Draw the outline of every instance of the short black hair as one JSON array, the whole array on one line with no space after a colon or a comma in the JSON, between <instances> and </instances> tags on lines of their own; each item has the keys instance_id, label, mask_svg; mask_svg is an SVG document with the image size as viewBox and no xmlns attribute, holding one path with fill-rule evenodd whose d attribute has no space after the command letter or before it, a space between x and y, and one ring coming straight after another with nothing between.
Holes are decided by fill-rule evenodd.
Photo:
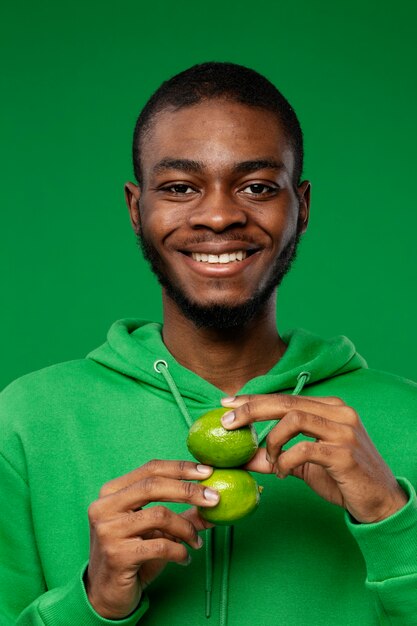
<instances>
[{"instance_id":1,"label":"short black hair","mask_svg":"<svg viewBox=\"0 0 417 626\"><path fill-rule=\"evenodd\" d=\"M141 147L144 136L151 126L156 114L167 108L179 109L197 104L203 100L216 99L224 99L267 110L276 114L294 151L294 167L293 184L299 184L303 167L303 136L299 121L292 107L279 90L266 78L254 70L241 65L225 62L207 62L196 65L177 74L161 84L146 103L137 120L133 137L133 167L135 176L139 184L142 180Z\"/></svg>"}]
</instances>

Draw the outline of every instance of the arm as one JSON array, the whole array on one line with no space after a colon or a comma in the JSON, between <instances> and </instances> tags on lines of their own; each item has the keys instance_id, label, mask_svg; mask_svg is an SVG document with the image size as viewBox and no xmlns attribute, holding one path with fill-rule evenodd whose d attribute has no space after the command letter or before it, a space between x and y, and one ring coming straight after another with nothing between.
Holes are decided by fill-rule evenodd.
<instances>
[{"instance_id":1,"label":"arm","mask_svg":"<svg viewBox=\"0 0 417 626\"><path fill-rule=\"evenodd\" d=\"M371 524L358 524L346 512L345 519L348 527L358 544L364 557L367 570L366 587L372 591L376 599L376 607L380 623L392 626L401 626L417 624L417 504L416 492L410 482L402 477L397 480L408 496L408 501L405 506L393 515L380 522Z\"/></svg>"},{"instance_id":2,"label":"arm","mask_svg":"<svg viewBox=\"0 0 417 626\"><path fill-rule=\"evenodd\" d=\"M250 470L276 474L281 480L290 475L301 479L321 497L346 509L346 522L364 557L367 569L366 585L375 595L379 623L394 626L417 625L417 508L415 491L406 479L396 480L391 471L374 446L356 412L338 398L328 397L324 398L273 394L267 396L242 396L222 403L234 410L232 414L226 414L222 417L225 428L237 428L256 421L276 419L277 423L268 435L265 449L261 448L246 467ZM297 443L285 450L283 446L301 433L315 440Z\"/></svg>"},{"instance_id":3,"label":"arm","mask_svg":"<svg viewBox=\"0 0 417 626\"><path fill-rule=\"evenodd\" d=\"M90 559L66 585L47 591L31 521L29 488L26 482L5 458L0 454L0 586L0 621L3 626L65 626L70 616L71 623L92 626L114 625L114 619L121 626L135 626L148 608L148 601L142 590L162 571L168 561L188 564L188 550L178 541L184 541L194 548L202 547L196 531L208 527L193 508L178 516L165 507L157 506L142 510L140 506L156 501L173 501L211 507L216 504L218 497L213 491L208 501L204 486L189 481L209 475L213 470L190 462L154 461L103 486L99 499L92 504L89 511L91 536Z\"/></svg>"}]
</instances>

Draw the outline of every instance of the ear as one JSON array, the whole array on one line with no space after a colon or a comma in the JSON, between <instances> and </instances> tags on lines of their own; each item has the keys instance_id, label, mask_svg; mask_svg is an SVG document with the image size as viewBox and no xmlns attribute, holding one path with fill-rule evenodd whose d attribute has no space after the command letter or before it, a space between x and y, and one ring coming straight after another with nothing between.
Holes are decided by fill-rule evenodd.
<instances>
[{"instance_id":1,"label":"ear","mask_svg":"<svg viewBox=\"0 0 417 626\"><path fill-rule=\"evenodd\" d=\"M139 201L141 193L139 186L138 186L133 183L127 182L124 187L125 200L129 211L130 219L133 229L137 235L140 231L141 226L140 222Z\"/></svg>"},{"instance_id":2,"label":"ear","mask_svg":"<svg viewBox=\"0 0 417 626\"><path fill-rule=\"evenodd\" d=\"M310 181L303 181L297 188L299 200L299 211L298 220L299 230L301 234L305 232L307 228L309 220L310 210L311 186Z\"/></svg>"}]
</instances>

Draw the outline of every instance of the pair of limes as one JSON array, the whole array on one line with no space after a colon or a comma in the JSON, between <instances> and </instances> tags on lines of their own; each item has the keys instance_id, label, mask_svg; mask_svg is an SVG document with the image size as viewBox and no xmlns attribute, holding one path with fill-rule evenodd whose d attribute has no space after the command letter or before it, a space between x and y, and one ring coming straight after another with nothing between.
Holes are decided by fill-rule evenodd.
<instances>
[{"instance_id":1,"label":"pair of limes","mask_svg":"<svg viewBox=\"0 0 417 626\"><path fill-rule=\"evenodd\" d=\"M208 521L217 524L231 524L249 514L257 508L261 489L249 472L241 469L235 469L249 461L254 455L258 448L258 441L256 432L252 425L230 431L225 429L221 422L221 418L230 409L224 408L217 408L206 413L196 420L190 428L187 440L187 446L192 455L200 462L215 467L212 475L200 483L218 491L220 495L220 501L216 506L208 508L199 507L200 516Z\"/></svg>"}]
</instances>

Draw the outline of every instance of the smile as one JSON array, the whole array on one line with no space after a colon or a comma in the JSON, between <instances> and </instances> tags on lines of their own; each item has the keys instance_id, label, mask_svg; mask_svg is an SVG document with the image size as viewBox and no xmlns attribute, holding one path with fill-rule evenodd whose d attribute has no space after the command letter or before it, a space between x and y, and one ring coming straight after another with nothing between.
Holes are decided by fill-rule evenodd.
<instances>
[{"instance_id":1,"label":"smile","mask_svg":"<svg viewBox=\"0 0 417 626\"><path fill-rule=\"evenodd\" d=\"M238 261L243 261L247 256L247 250L239 250L234 252L228 253L217 254L201 253L193 252L191 255L194 261L205 263L214 264L224 264L233 262Z\"/></svg>"}]
</instances>

